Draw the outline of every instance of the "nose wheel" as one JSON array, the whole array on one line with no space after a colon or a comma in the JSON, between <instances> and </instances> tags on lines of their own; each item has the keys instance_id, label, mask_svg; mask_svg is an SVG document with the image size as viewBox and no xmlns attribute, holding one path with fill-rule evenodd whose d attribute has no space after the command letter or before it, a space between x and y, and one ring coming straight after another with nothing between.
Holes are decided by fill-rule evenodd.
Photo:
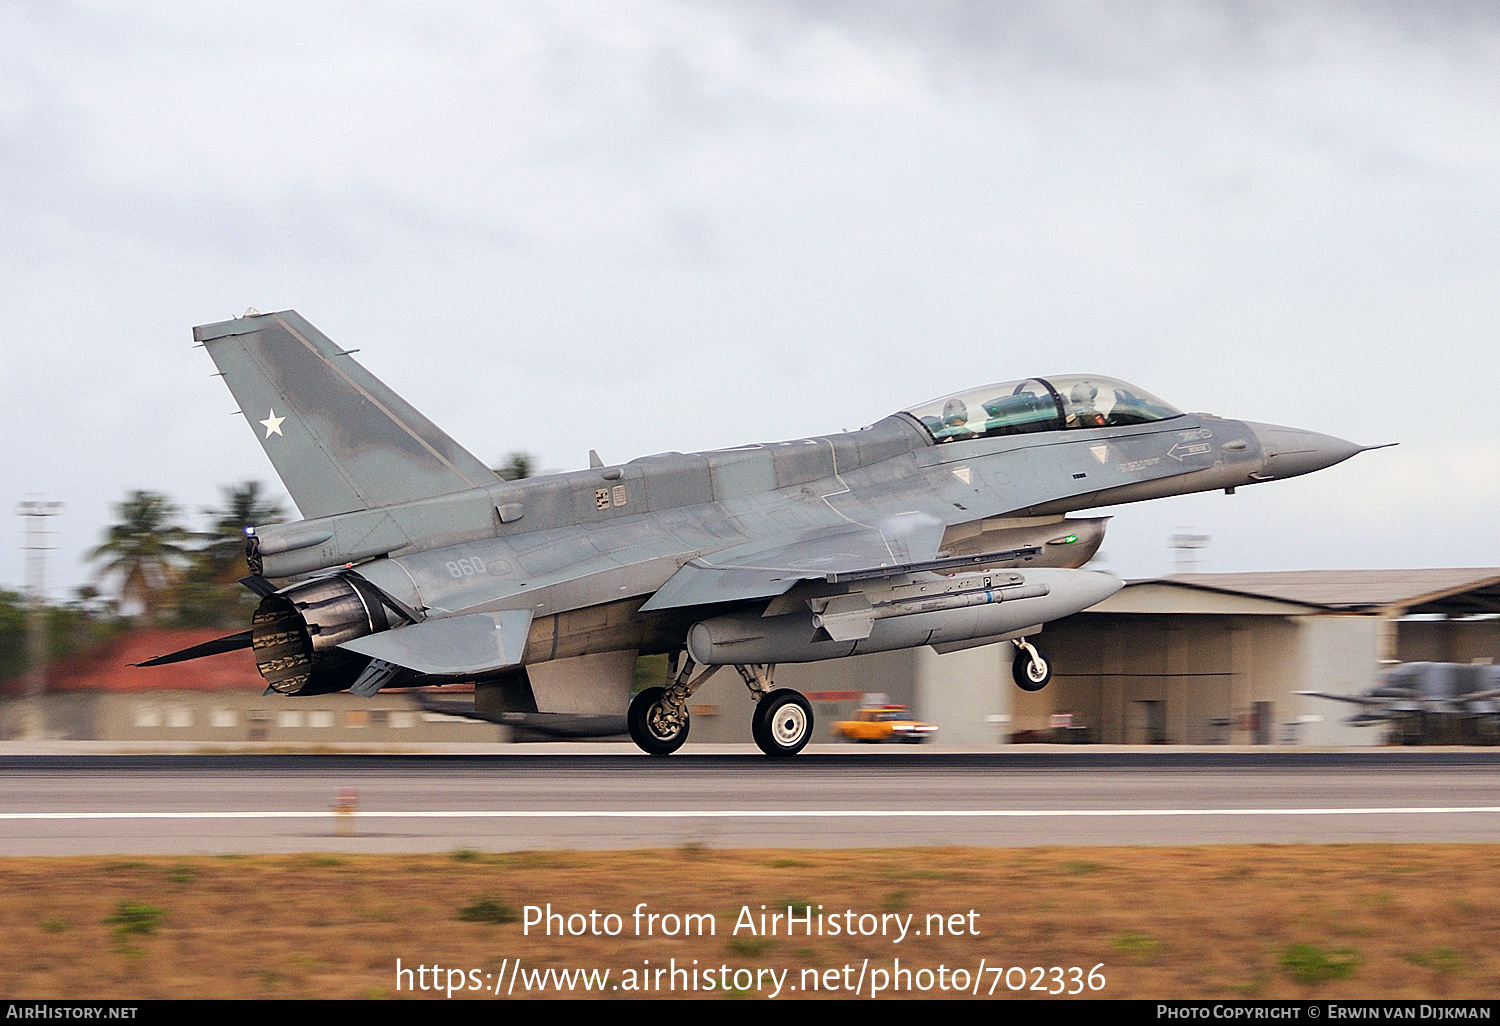
<instances>
[{"instance_id":1,"label":"nose wheel","mask_svg":"<svg viewBox=\"0 0 1500 1026\"><path fill-rule=\"evenodd\" d=\"M1023 639L1019 639L1014 642L1016 649L1013 665L1013 679L1021 689L1030 692L1040 691L1051 680L1052 668L1050 664L1033 645Z\"/></svg>"}]
</instances>

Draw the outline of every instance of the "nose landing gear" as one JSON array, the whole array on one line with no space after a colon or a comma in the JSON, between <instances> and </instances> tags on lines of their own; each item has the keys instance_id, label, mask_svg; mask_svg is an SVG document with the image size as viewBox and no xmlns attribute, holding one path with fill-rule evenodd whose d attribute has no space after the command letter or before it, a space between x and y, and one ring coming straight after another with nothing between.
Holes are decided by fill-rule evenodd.
<instances>
[{"instance_id":1,"label":"nose landing gear","mask_svg":"<svg viewBox=\"0 0 1500 1026\"><path fill-rule=\"evenodd\" d=\"M1016 639L1013 643L1016 648L1012 669L1015 682L1021 689L1030 692L1040 691L1050 681L1052 674L1052 667L1036 648L1024 639Z\"/></svg>"}]
</instances>

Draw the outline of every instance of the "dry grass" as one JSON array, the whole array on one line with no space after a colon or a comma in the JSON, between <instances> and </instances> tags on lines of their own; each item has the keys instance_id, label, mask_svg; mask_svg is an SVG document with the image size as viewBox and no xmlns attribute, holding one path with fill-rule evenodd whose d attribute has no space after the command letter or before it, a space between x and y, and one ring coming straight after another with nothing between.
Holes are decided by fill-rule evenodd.
<instances>
[{"instance_id":1,"label":"dry grass","mask_svg":"<svg viewBox=\"0 0 1500 1026\"><path fill-rule=\"evenodd\" d=\"M28 998L319 997L395 996L395 961L498 972L503 959L521 957L525 964L625 969L666 963L790 968L793 983L802 969L855 965L964 966L1104 966L1109 997L1489 997L1500 990L1500 847L1481 845L1343 845L1174 848L942 849L854 851L722 851L696 847L638 852L455 853L441 856L341 856L0 859L0 992ZM898 946L880 938L734 937L730 933L741 906L782 905L821 902L826 912L912 913L918 930L928 913L979 912L976 937L910 937ZM617 912L626 918L620 937L525 937L506 911L551 901L555 910ZM643 900L652 912L716 912L718 932L713 938L634 938L628 914Z\"/></svg>"}]
</instances>

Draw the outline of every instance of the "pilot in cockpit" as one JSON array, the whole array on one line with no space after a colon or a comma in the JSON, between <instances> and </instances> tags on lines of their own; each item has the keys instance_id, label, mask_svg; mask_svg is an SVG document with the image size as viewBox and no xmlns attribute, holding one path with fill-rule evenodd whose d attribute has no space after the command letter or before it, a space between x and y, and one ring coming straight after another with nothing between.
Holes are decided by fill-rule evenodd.
<instances>
[{"instance_id":1,"label":"pilot in cockpit","mask_svg":"<svg viewBox=\"0 0 1500 1026\"><path fill-rule=\"evenodd\" d=\"M1096 408L1095 404L1098 394L1098 388L1088 382L1078 382L1071 390L1069 396L1069 411L1065 422L1067 428L1085 428L1106 426L1107 422L1106 417Z\"/></svg>"},{"instance_id":2,"label":"pilot in cockpit","mask_svg":"<svg viewBox=\"0 0 1500 1026\"><path fill-rule=\"evenodd\" d=\"M973 437L977 432L968 424L969 416L965 403L960 399L955 397L950 399L944 404L941 421L943 433L949 438L966 438Z\"/></svg>"}]
</instances>

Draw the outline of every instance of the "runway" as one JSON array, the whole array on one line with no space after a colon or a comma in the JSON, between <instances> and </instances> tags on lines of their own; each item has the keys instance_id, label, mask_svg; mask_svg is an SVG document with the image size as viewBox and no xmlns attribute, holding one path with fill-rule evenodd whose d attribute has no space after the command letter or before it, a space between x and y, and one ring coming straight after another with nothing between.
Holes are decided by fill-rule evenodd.
<instances>
[{"instance_id":1,"label":"runway","mask_svg":"<svg viewBox=\"0 0 1500 1026\"><path fill-rule=\"evenodd\" d=\"M1073 752L956 754L927 753L815 754L777 763L755 754L688 755L659 760L626 755L332 756L0 756L0 855L252 853L641 848L680 846L833 848L953 845L991 846L1500 841L1500 752L1251 753ZM348 791L357 796L357 812L335 813L335 806Z\"/></svg>"}]
</instances>

